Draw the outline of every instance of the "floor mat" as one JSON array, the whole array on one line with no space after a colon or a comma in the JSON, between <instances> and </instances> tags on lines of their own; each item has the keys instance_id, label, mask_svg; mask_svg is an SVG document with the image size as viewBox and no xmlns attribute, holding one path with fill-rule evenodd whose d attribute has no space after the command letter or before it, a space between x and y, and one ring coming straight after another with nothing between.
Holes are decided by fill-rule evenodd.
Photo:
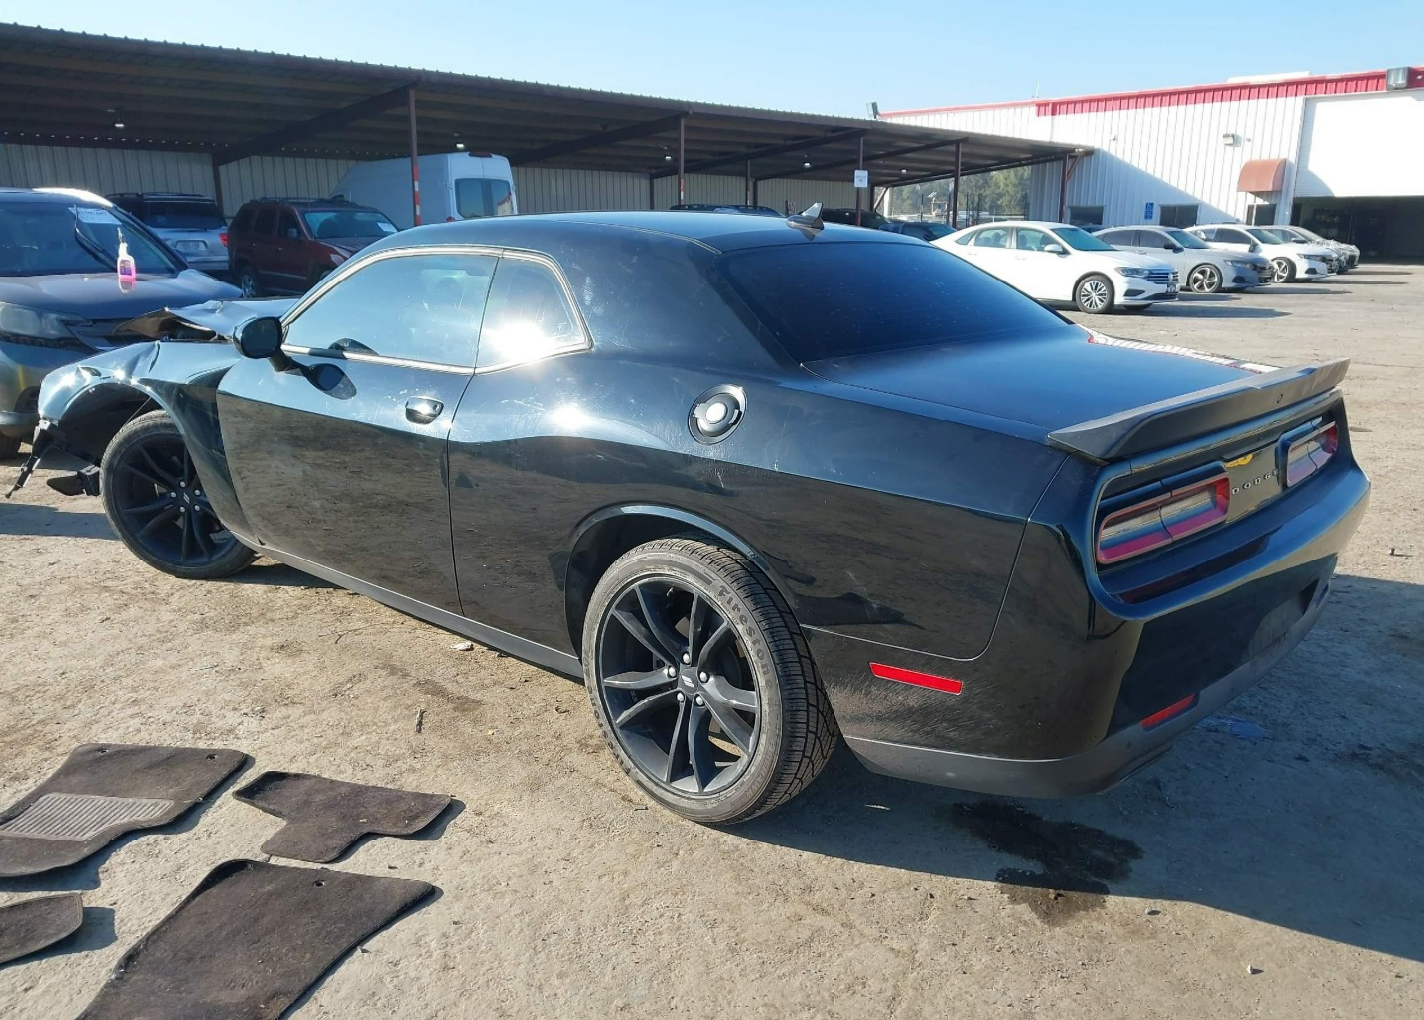
<instances>
[{"instance_id":1,"label":"floor mat","mask_svg":"<svg viewBox=\"0 0 1424 1020\"><path fill-rule=\"evenodd\" d=\"M78 893L65 893L57 895L39 897L0 907L0 965L46 948L78 930L83 921L82 896Z\"/></svg>"},{"instance_id":2,"label":"floor mat","mask_svg":"<svg viewBox=\"0 0 1424 1020\"><path fill-rule=\"evenodd\" d=\"M196 804L249 759L244 753L233 750L109 744L78 746L58 770L22 800L0 813L0 878L29 875L77 863L128 831L165 825Z\"/></svg>"},{"instance_id":3,"label":"floor mat","mask_svg":"<svg viewBox=\"0 0 1424 1020\"><path fill-rule=\"evenodd\" d=\"M312 775L268 771L234 793L235 798L285 820L288 824L261 846L263 851L271 855L319 863L332 861L363 835L410 836L427 826L450 804L450 796L416 793L389 788L348 783Z\"/></svg>"},{"instance_id":4,"label":"floor mat","mask_svg":"<svg viewBox=\"0 0 1424 1020\"><path fill-rule=\"evenodd\" d=\"M121 958L112 975L78 1020L275 1020L348 951L436 890L422 882L240 860L221 863L163 920Z\"/></svg>"}]
</instances>

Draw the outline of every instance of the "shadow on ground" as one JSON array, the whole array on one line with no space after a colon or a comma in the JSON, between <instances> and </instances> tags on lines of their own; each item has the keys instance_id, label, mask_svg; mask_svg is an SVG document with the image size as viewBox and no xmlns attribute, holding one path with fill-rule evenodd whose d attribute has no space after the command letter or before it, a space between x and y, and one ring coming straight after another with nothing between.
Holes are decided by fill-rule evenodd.
<instances>
[{"instance_id":1,"label":"shadow on ground","mask_svg":"<svg viewBox=\"0 0 1424 1020\"><path fill-rule=\"evenodd\" d=\"M1019 801L966 794L877 776L865 770L844 747L807 794L778 811L732 830L742 837L888 867L995 882L1006 899L1026 905L1047 924L1068 923L1077 914L1103 907L1110 895L1135 897L1166 909L1171 901L1186 901L1411 960L1424 960L1424 891L1417 879L1424 870L1424 638L1417 625L1424 617L1424 587L1344 576L1337 578L1331 606L1312 635L1256 688L1183 737L1169 756L1106 794L1067 801Z\"/></svg>"},{"instance_id":2,"label":"shadow on ground","mask_svg":"<svg viewBox=\"0 0 1424 1020\"><path fill-rule=\"evenodd\" d=\"M88 503L96 509L81 511L60 510L50 506L18 502L18 498L10 501L0 500L0 535L116 539L96 499Z\"/></svg>"}]
</instances>

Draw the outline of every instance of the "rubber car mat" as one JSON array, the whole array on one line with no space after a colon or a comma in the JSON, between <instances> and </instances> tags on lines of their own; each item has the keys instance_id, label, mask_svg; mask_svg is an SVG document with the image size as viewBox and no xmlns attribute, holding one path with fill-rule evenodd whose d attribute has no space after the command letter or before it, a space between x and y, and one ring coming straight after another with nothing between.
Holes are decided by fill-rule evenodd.
<instances>
[{"instance_id":1,"label":"rubber car mat","mask_svg":"<svg viewBox=\"0 0 1424 1020\"><path fill-rule=\"evenodd\" d=\"M0 812L0 878L31 875L79 862L128 831L165 825L192 807L249 760L246 754L234 750L114 744L91 744L78 746L55 772L22 800Z\"/></svg>"},{"instance_id":2,"label":"rubber car mat","mask_svg":"<svg viewBox=\"0 0 1424 1020\"><path fill-rule=\"evenodd\" d=\"M449 805L451 798L446 795L416 793L397 789L349 783L307 774L267 771L234 793L235 798L285 820L287 824L262 845L262 850L270 855L319 863L332 862L363 835L410 836L427 826Z\"/></svg>"},{"instance_id":3,"label":"rubber car mat","mask_svg":"<svg viewBox=\"0 0 1424 1020\"><path fill-rule=\"evenodd\" d=\"M82 895L78 893L65 893L23 900L0 908L0 966L50 946L78 930L83 921Z\"/></svg>"},{"instance_id":4,"label":"rubber car mat","mask_svg":"<svg viewBox=\"0 0 1424 1020\"><path fill-rule=\"evenodd\" d=\"M233 859L216 867L173 911L123 955L107 982L77 1020L275 1020L352 948L434 892L436 887L423 882Z\"/></svg>"}]
</instances>

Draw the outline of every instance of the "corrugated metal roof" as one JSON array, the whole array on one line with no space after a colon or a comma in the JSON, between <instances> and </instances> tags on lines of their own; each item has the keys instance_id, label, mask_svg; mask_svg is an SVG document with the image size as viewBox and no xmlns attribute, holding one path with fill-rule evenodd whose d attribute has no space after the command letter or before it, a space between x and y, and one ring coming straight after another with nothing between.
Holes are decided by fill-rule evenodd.
<instances>
[{"instance_id":1,"label":"corrugated metal roof","mask_svg":"<svg viewBox=\"0 0 1424 1020\"><path fill-rule=\"evenodd\" d=\"M679 117L684 119L688 172L742 175L750 156L756 178L849 179L862 142L874 185L953 172L954 141L961 141L964 173L1058 159L1064 147L1042 142L858 119L720 105L321 58L104 36L15 25L0 25L0 139L30 145L147 149L216 154L218 163L258 154L356 160L396 157L409 153L405 89L416 90L420 152L489 151L509 155L516 164L663 175L675 173Z\"/></svg>"}]
</instances>

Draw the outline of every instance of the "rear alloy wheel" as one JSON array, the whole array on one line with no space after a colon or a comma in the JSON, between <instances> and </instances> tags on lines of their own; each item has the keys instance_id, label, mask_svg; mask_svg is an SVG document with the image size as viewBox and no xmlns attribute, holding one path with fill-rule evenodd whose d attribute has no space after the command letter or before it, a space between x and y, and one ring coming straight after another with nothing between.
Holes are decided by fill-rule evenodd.
<instances>
[{"instance_id":1,"label":"rear alloy wheel","mask_svg":"<svg viewBox=\"0 0 1424 1020\"><path fill-rule=\"evenodd\" d=\"M1112 309L1113 299L1113 291L1112 284L1107 277L1094 273L1080 281L1075 289L1074 296L1076 307L1084 313L1099 314L1108 312Z\"/></svg>"},{"instance_id":2,"label":"rear alloy wheel","mask_svg":"<svg viewBox=\"0 0 1424 1020\"><path fill-rule=\"evenodd\" d=\"M108 520L123 542L136 556L157 569L186 579L213 579L228 576L248 565L255 556L216 518L182 437L168 413L158 410L136 418L119 431L104 454L100 472L100 490Z\"/></svg>"},{"instance_id":3,"label":"rear alloy wheel","mask_svg":"<svg viewBox=\"0 0 1424 1020\"><path fill-rule=\"evenodd\" d=\"M1277 283L1287 283L1295 281L1296 272L1294 264L1287 257L1279 257L1272 260L1273 281Z\"/></svg>"},{"instance_id":4,"label":"rear alloy wheel","mask_svg":"<svg viewBox=\"0 0 1424 1020\"><path fill-rule=\"evenodd\" d=\"M1194 293L1216 293L1220 291L1222 286L1222 273L1214 266L1207 263L1194 267L1190 272L1187 279L1188 288Z\"/></svg>"},{"instance_id":5,"label":"rear alloy wheel","mask_svg":"<svg viewBox=\"0 0 1424 1020\"><path fill-rule=\"evenodd\" d=\"M838 731L803 635L779 594L747 560L729 549L692 538L673 538L640 545L613 564L599 581L590 603L584 628L583 657L586 686L596 719L621 768L651 797L683 817L709 825L745 821L793 798L817 776L833 752Z\"/></svg>"},{"instance_id":6,"label":"rear alloy wheel","mask_svg":"<svg viewBox=\"0 0 1424 1020\"><path fill-rule=\"evenodd\" d=\"M249 265L243 265L239 272L237 283L245 298L257 298L262 296L263 292L259 276L253 267Z\"/></svg>"}]
</instances>

